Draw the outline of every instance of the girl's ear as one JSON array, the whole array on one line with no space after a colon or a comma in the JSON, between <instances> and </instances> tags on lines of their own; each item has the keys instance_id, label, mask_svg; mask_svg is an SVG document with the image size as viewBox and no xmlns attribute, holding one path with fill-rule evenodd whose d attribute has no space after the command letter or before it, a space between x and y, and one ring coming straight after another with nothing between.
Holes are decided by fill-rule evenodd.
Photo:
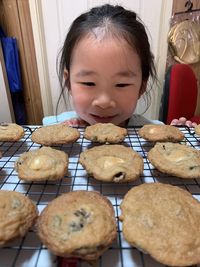
<instances>
[{"instance_id":1,"label":"girl's ear","mask_svg":"<svg viewBox=\"0 0 200 267\"><path fill-rule=\"evenodd\" d=\"M139 94L139 98L143 95L146 90L147 85L147 81L143 81L141 86Z\"/></svg>"},{"instance_id":2,"label":"girl's ear","mask_svg":"<svg viewBox=\"0 0 200 267\"><path fill-rule=\"evenodd\" d=\"M69 92L70 92L70 86L69 77L69 73L67 69L64 69L64 74L63 74L65 82L65 86L66 86Z\"/></svg>"},{"instance_id":3,"label":"girl's ear","mask_svg":"<svg viewBox=\"0 0 200 267\"><path fill-rule=\"evenodd\" d=\"M65 81L67 81L69 77L69 73L67 69L64 69L64 75L63 73Z\"/></svg>"}]
</instances>

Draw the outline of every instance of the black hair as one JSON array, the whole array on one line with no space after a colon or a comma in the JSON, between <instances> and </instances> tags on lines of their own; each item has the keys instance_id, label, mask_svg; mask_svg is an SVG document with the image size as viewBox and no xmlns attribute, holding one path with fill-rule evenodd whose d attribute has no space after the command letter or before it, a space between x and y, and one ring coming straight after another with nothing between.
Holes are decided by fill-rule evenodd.
<instances>
[{"instance_id":1,"label":"black hair","mask_svg":"<svg viewBox=\"0 0 200 267\"><path fill-rule=\"evenodd\" d=\"M126 40L133 49L135 49L141 61L142 75L142 81L146 83L148 79L151 75L152 81L157 80L156 76L157 78L154 62L154 58L151 52L150 46L147 34L144 26L140 19L135 12L126 9L118 5L114 6L109 4L104 5L92 8L91 10L81 15L74 20L69 30L64 43L63 47L61 51L61 55L58 67L58 75L62 90L60 97L64 91L65 84L63 86L63 76L65 68L70 74L70 66L73 49L80 39L84 37L88 34L93 32L97 28L108 28L108 33L117 35L118 37ZM148 99L150 96L146 90L147 95L147 105L149 106L150 99ZM145 92L139 92L143 94ZM142 85L141 88L142 91Z\"/></svg>"}]
</instances>

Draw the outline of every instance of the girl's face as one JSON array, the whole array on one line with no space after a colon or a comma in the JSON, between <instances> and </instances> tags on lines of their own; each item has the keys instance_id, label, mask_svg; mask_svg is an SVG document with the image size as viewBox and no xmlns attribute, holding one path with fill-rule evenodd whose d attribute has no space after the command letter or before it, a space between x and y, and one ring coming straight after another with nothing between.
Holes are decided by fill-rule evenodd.
<instances>
[{"instance_id":1,"label":"girl's face","mask_svg":"<svg viewBox=\"0 0 200 267\"><path fill-rule=\"evenodd\" d=\"M120 125L133 115L141 90L142 84L142 74L140 58L136 52L123 40L109 37L100 40L92 36L88 36L79 41L79 42L74 49L70 67L70 75L69 79L70 85L70 90L72 97L74 107L80 118L90 124L94 124L99 122L104 123L110 122L116 125Z\"/></svg>"}]
</instances>

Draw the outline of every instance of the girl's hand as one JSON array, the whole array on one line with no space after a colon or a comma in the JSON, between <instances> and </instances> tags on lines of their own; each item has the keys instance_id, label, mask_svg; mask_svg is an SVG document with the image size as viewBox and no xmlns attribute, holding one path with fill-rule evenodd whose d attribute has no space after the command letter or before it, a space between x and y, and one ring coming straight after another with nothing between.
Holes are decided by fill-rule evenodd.
<instances>
[{"instance_id":1,"label":"girl's hand","mask_svg":"<svg viewBox=\"0 0 200 267\"><path fill-rule=\"evenodd\" d=\"M194 127L198 124L194 122L192 122L188 120L184 117L182 117L178 119L173 119L170 124L173 125L181 125L185 126L183 125L190 127Z\"/></svg>"},{"instance_id":2,"label":"girl's hand","mask_svg":"<svg viewBox=\"0 0 200 267\"><path fill-rule=\"evenodd\" d=\"M73 119L67 120L63 122L62 123L68 126L81 127L89 125L84 121L84 120L76 118L71 118Z\"/></svg>"}]
</instances>

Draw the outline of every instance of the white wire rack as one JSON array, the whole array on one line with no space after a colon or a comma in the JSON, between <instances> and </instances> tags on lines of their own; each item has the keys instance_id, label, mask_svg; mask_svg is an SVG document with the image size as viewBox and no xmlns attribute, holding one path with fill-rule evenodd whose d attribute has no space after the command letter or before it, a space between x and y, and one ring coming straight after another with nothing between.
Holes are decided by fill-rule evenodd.
<instances>
[{"instance_id":1,"label":"white wire rack","mask_svg":"<svg viewBox=\"0 0 200 267\"><path fill-rule=\"evenodd\" d=\"M80 153L86 149L99 144L91 144L91 142L83 138L84 128L78 128L81 134L80 138L76 143L72 144L58 146L54 147L69 154L69 173L62 180L53 182L27 182L19 180L16 172L14 169L14 163L21 153L41 147L31 141L31 134L40 126L30 126L25 128L25 136L18 142L0 142L0 151L3 152L3 156L0 160L0 190L8 190L17 191L26 195L37 204L39 212L51 201L60 194L74 190L79 190L98 191L109 199L112 203L115 210L118 229L118 234L117 239L98 261L96 267L163 267L163 265L155 261L148 255L144 254L136 249L131 247L124 239L122 233L122 226L118 219L120 212L120 204L127 191L134 186L144 183L153 183L160 182L179 186L189 191L194 197L200 201L200 179L181 179L165 175L154 169L147 159L147 152L151 149L154 144L141 139L138 135L138 129L141 127L128 128L128 135L124 141L124 145L130 146L142 156L144 161L144 171L142 176L133 183L120 184L104 183L87 176L86 172L78 162ZM36 229L33 227L24 237L11 242L4 247L0 249L0 267L50 267L63 266L60 260L47 249L40 241L36 234ZM184 132L186 143L200 151L200 139L194 134L192 130L186 127L181 127L180 130ZM84 267L89 265L84 262L79 262L78 266Z\"/></svg>"}]
</instances>

